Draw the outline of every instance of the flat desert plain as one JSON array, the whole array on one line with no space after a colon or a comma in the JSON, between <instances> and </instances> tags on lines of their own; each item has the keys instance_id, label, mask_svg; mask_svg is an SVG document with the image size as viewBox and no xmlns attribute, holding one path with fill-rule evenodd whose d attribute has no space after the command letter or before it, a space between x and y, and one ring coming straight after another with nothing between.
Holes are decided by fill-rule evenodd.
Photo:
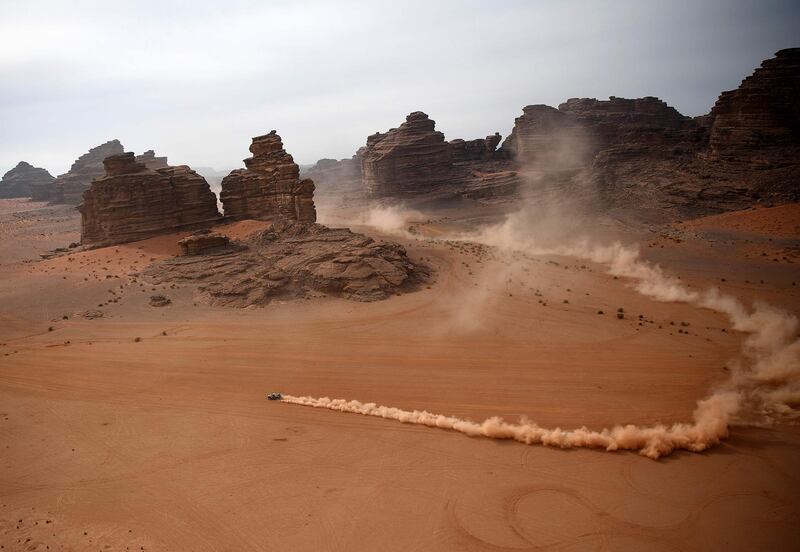
<instances>
[{"instance_id":1,"label":"flat desert plain","mask_svg":"<svg viewBox=\"0 0 800 552\"><path fill-rule=\"evenodd\" d=\"M722 315L686 304L653 301L637 293L625 279L612 277L603 266L569 257L505 253L466 242L430 241L422 236L447 236L449 222L421 220L417 235L386 236L367 226L356 230L404 244L413 260L432 266L436 279L419 290L369 304L322 297L244 309L212 307L190 286L152 285L136 274L152 263L176 254L178 235L40 259L40 254L78 240L79 218L73 210L4 199L0 213L0 545L4 550L562 550L797 550L800 546L800 429L795 425L734 427L728 440L702 453L679 452L655 461L631 452L554 448L467 436L451 431L265 400L267 392L355 399L411 410L420 409L477 420L498 415L512 421L523 415L546 427L599 429L625 423L645 425L689 421L697 401L728 376L727 362L738 356L744 337ZM799 205L736 212L677 224L668 230L632 236L646 257L697 290L713 285L747 303L758 299L800 313ZM265 227L263 223L247 221L217 228L238 238ZM168 295L172 304L156 308L148 303L152 294Z\"/></svg>"}]
</instances>

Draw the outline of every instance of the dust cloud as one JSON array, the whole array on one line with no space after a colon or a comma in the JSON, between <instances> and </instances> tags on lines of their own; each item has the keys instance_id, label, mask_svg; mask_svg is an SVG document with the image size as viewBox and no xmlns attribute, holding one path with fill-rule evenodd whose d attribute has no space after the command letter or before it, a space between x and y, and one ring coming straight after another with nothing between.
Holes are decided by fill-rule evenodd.
<instances>
[{"instance_id":1,"label":"dust cloud","mask_svg":"<svg viewBox=\"0 0 800 552\"><path fill-rule=\"evenodd\" d=\"M727 317L733 329L747 334L740 356L729 363L730 378L697 403L691 422L652 426L618 425L604 430L544 428L525 418L513 424L496 417L479 422L418 410L410 411L369 403L339 399L285 396L284 401L293 404L361 414L461 432L470 436L513 440L530 445L538 444L563 448L584 447L609 451L628 450L656 459L678 450L699 452L715 445L728 436L731 427L737 425L762 425L798 417L800 413L794 408L800 401L800 343L797 317L776 307L761 303L748 307L735 298L712 288L702 292L691 290L660 267L641 258L638 248L617 242L606 245L584 238L564 236L576 235L580 225L565 230L562 216L550 216L523 210L507 217L500 223L446 239L484 244L503 252L522 252L527 254L568 256L603 265L609 274L626 279L638 293L656 301L686 303L723 314ZM371 212L367 219L370 225L388 232L399 232L412 216L398 207Z\"/></svg>"}]
</instances>

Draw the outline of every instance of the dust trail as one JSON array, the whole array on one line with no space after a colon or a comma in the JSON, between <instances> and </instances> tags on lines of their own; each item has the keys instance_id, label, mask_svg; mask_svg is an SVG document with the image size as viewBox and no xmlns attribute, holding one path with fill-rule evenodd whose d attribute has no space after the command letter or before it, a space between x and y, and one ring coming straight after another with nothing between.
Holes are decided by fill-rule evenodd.
<instances>
[{"instance_id":1,"label":"dust trail","mask_svg":"<svg viewBox=\"0 0 800 552\"><path fill-rule=\"evenodd\" d=\"M519 423L508 423L497 416L478 422L418 410L410 411L368 403L339 399L304 397L285 395L282 402L378 417L408 423L457 431L473 437L514 440L529 445L538 444L562 448L597 448L609 451L622 450L634 450L654 460L675 450L703 451L727 436L727 425L722 422L738 401L734 395L720 396L712 401L701 401L696 412L696 422L692 424L659 425L643 428L631 425L619 426L595 432L584 427L572 430L552 429L544 428L523 418Z\"/></svg>"},{"instance_id":2,"label":"dust trail","mask_svg":"<svg viewBox=\"0 0 800 552\"><path fill-rule=\"evenodd\" d=\"M363 224L377 229L385 233L398 235L409 237L410 235L407 230L409 222L414 219L424 219L425 217L422 213L406 208L401 205L390 205L386 206L378 206L371 208L363 219Z\"/></svg>"},{"instance_id":3,"label":"dust trail","mask_svg":"<svg viewBox=\"0 0 800 552\"><path fill-rule=\"evenodd\" d=\"M796 418L800 415L796 407L800 402L800 343L797 317L774 307L759 302L750 310L734 297L722 294L716 287L703 292L693 291L655 265L641 259L637 248L615 243L609 246L593 245L589 240L578 240L569 245L544 246L535 242L518 217L510 216L502 223L459 238L512 251L571 256L604 265L610 274L628 278L638 293L658 301L687 303L727 315L733 329L749 334L744 342L741 356L729 363L731 377L697 404L691 422L651 426L619 425L597 432L584 427L570 430L544 428L526 419L513 424L496 417L478 422L418 410L410 411L368 403L339 399L285 396L283 401L295 404L397 420L401 422L454 430L471 436L513 440L530 445L537 444L565 448L582 447L608 450L632 450L653 459L681 450L699 452L717 444L728 436L730 427L736 425L759 425Z\"/></svg>"}]
</instances>

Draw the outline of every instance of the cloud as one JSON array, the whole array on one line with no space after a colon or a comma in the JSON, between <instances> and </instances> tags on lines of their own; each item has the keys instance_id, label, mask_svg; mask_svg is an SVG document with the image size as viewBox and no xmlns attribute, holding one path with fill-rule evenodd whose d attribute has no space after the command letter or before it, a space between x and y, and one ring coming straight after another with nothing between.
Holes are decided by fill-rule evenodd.
<instances>
[{"instance_id":1,"label":"cloud","mask_svg":"<svg viewBox=\"0 0 800 552\"><path fill-rule=\"evenodd\" d=\"M276 128L299 163L352 155L370 133L398 125L409 111L425 109L449 138L473 138L497 131L507 134L525 104L557 103L571 96L658 95L690 115L707 111L720 91L737 85L759 62L779 48L791 46L800 10L786 2L749 2L671 3L668 10L653 2L452 2L242 2L140 2L118 5L99 2L7 1L0 25L0 111L4 129L0 136L0 171L25 159L59 173L88 148L115 136L134 151L154 147L174 161L195 165L236 166L246 154L250 137Z\"/></svg>"}]
</instances>

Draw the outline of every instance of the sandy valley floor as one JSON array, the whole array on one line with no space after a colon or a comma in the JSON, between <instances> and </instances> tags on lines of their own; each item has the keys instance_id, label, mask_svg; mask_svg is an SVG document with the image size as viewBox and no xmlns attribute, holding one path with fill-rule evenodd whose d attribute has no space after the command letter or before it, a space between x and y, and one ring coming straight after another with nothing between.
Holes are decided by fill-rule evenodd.
<instances>
[{"instance_id":1,"label":"sandy valley floor","mask_svg":"<svg viewBox=\"0 0 800 552\"><path fill-rule=\"evenodd\" d=\"M413 258L434 266L438 278L429 288L373 304L323 298L242 310L208 307L187 288L154 287L132 274L156 260L176 253L176 235L39 261L39 254L77 240L79 219L69 211L9 200L0 202L0 544L7 550L649 550L795 550L800 548L800 429L796 426L738 429L720 446L702 454L678 453L656 462L631 453L555 449L467 437L451 432L264 400L267 392L350 398L477 419L526 415L546 426L603 428L617 423L654 423L688 420L697 400L726 376L725 361L737 355L742 339L720 315L685 305L648 301L595 265L567 258L510 256L469 245L401 238ZM696 287L715 285L745 300L762 299L800 313L800 260L797 256L800 212L797 205L691 221L641 239L644 253ZM264 226L246 221L221 229L239 237ZM147 304L153 293L169 295L173 305L159 308ZM435 235L447 226L434 221L420 226L423 234Z\"/></svg>"}]
</instances>

